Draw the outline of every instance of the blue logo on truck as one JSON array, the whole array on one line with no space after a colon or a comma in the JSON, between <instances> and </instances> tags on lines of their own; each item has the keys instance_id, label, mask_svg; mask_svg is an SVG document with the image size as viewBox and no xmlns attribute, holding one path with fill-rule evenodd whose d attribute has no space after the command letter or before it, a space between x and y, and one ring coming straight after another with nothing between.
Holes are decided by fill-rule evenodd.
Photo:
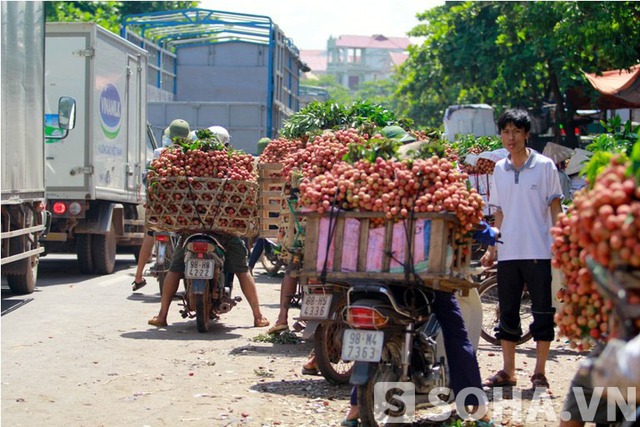
<instances>
[{"instance_id":1,"label":"blue logo on truck","mask_svg":"<svg viewBox=\"0 0 640 427\"><path fill-rule=\"evenodd\" d=\"M107 84L101 92L99 108L102 128L106 137L110 139L115 139L120 131L121 123L122 103L117 88L111 84Z\"/></svg>"}]
</instances>

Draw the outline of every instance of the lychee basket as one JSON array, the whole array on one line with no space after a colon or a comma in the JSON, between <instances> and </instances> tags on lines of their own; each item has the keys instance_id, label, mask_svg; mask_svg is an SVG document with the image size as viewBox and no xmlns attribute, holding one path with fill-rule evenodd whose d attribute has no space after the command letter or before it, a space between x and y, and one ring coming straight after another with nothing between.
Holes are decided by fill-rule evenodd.
<instances>
[{"instance_id":1,"label":"lychee basket","mask_svg":"<svg viewBox=\"0 0 640 427\"><path fill-rule=\"evenodd\" d=\"M156 231L167 231L176 232L215 231L242 237L255 237L259 231L258 184L254 182L211 178L183 177L150 178L148 182L145 222L148 229Z\"/></svg>"}]
</instances>

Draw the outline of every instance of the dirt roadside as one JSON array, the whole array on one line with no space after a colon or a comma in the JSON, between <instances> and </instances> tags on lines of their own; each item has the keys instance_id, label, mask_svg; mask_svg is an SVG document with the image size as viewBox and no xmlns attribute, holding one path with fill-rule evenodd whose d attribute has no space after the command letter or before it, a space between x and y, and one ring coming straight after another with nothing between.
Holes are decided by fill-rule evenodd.
<instances>
[{"instance_id":1,"label":"dirt roadside","mask_svg":"<svg viewBox=\"0 0 640 427\"><path fill-rule=\"evenodd\" d=\"M2 421L13 426L260 426L337 426L347 410L350 386L332 386L320 376L303 376L300 370L313 343L277 344L253 341L267 329L252 328L249 306L243 301L205 334L196 333L194 320L180 318L178 304L172 304L168 327L159 329L147 325L146 320L157 312L159 301L156 286L149 285L135 294L128 293L133 270L132 262L124 262L113 276L87 278L79 275L66 279L64 265L42 270L43 288L32 302L2 318ZM571 350L561 339L553 343L548 365L552 393L548 399L535 399L529 389L535 349L531 342L520 346L517 354L519 385L514 389L512 402L522 402L522 415L509 410L495 423L511 426L557 426L565 392L583 354ZM259 294L264 313L272 322L276 319L280 279L268 277L256 269ZM481 372L484 378L502 367L499 348L481 341L478 350ZM416 425L427 425L425 411L418 411ZM297 316L297 310L291 310L290 318Z\"/></svg>"}]
</instances>

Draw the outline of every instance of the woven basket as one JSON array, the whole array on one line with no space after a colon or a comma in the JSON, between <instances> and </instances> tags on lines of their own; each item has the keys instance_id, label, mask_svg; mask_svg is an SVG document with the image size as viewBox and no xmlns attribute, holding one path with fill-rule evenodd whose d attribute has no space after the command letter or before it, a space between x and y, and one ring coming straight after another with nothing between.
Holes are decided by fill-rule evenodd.
<instances>
[{"instance_id":1,"label":"woven basket","mask_svg":"<svg viewBox=\"0 0 640 427\"><path fill-rule=\"evenodd\" d=\"M174 232L215 231L242 237L255 237L259 232L258 184L254 182L207 178L169 177L171 178L151 178L148 183L145 221L148 229L158 231L170 231Z\"/></svg>"}]
</instances>

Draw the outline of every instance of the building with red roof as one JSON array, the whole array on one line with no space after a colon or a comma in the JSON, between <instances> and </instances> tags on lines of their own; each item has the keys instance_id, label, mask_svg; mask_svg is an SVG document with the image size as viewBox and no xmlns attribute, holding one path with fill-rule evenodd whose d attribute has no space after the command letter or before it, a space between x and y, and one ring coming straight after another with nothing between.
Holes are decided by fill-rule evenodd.
<instances>
[{"instance_id":1,"label":"building with red roof","mask_svg":"<svg viewBox=\"0 0 640 427\"><path fill-rule=\"evenodd\" d=\"M404 62L408 56L407 51L410 41L408 37L389 37L378 34L373 36L343 35L336 38L331 37L327 44L327 74L335 75L337 81L346 87L353 90L357 89L359 85L365 82L387 79L392 73L395 67Z\"/></svg>"}]
</instances>

